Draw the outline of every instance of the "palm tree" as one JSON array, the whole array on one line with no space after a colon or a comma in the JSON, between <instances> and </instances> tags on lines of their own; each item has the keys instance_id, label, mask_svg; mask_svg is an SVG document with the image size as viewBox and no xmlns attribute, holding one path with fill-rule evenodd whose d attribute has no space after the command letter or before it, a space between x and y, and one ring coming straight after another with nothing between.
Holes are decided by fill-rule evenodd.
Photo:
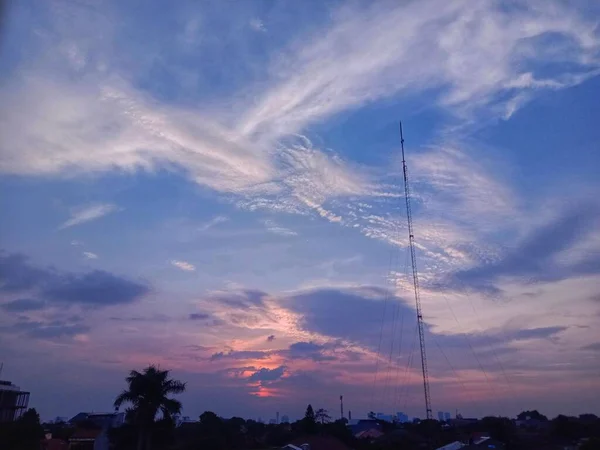
<instances>
[{"instance_id":1,"label":"palm tree","mask_svg":"<svg viewBox=\"0 0 600 450\"><path fill-rule=\"evenodd\" d=\"M169 371L160 369L152 365L139 372L133 369L127 378L128 388L119 394L114 402L115 408L119 408L123 403L131 404L135 424L138 428L138 450L151 450L151 436L152 426L159 411L165 419L181 412L182 405L179 401L168 397L169 394L178 394L184 392L186 386L183 382L169 378Z\"/></svg>"}]
</instances>

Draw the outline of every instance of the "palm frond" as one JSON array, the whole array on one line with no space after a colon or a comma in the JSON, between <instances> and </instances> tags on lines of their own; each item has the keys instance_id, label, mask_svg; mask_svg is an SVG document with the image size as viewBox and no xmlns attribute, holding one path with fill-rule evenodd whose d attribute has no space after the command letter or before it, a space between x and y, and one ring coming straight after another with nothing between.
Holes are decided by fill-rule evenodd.
<instances>
[{"instance_id":1,"label":"palm frond","mask_svg":"<svg viewBox=\"0 0 600 450\"><path fill-rule=\"evenodd\" d=\"M121 406L124 403L130 403L135 404L137 401L137 397L135 394L128 390L123 390L116 398L113 405L117 408Z\"/></svg>"}]
</instances>

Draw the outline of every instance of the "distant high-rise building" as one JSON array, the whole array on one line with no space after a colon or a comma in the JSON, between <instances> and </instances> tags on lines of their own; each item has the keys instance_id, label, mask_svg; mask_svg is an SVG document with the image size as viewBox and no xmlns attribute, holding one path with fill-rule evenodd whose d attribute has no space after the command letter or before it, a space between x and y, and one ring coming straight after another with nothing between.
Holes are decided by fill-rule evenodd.
<instances>
[{"instance_id":1,"label":"distant high-rise building","mask_svg":"<svg viewBox=\"0 0 600 450\"><path fill-rule=\"evenodd\" d=\"M30 393L28 392L21 391L19 387L14 385L9 381L0 380L0 422L11 422L19 418L28 406Z\"/></svg>"},{"instance_id":2,"label":"distant high-rise building","mask_svg":"<svg viewBox=\"0 0 600 450\"><path fill-rule=\"evenodd\" d=\"M407 415L402 412L397 412L396 417L397 422L402 423L407 423L409 420L408 415Z\"/></svg>"},{"instance_id":3,"label":"distant high-rise building","mask_svg":"<svg viewBox=\"0 0 600 450\"><path fill-rule=\"evenodd\" d=\"M281 423L284 423L285 424L290 422L289 417L286 415L282 415L281 419Z\"/></svg>"},{"instance_id":4,"label":"distant high-rise building","mask_svg":"<svg viewBox=\"0 0 600 450\"><path fill-rule=\"evenodd\" d=\"M276 424L277 424L281 423L279 421L279 412L276 412Z\"/></svg>"},{"instance_id":5,"label":"distant high-rise building","mask_svg":"<svg viewBox=\"0 0 600 450\"><path fill-rule=\"evenodd\" d=\"M348 420L351 421L352 419L351 409L350 411L349 409L348 414Z\"/></svg>"},{"instance_id":6,"label":"distant high-rise building","mask_svg":"<svg viewBox=\"0 0 600 450\"><path fill-rule=\"evenodd\" d=\"M445 421L444 420L444 412L440 411L437 412L438 418L438 420L441 422Z\"/></svg>"},{"instance_id":7,"label":"distant high-rise building","mask_svg":"<svg viewBox=\"0 0 600 450\"><path fill-rule=\"evenodd\" d=\"M276 419L270 419L269 422L269 424L276 424Z\"/></svg>"},{"instance_id":8,"label":"distant high-rise building","mask_svg":"<svg viewBox=\"0 0 600 450\"><path fill-rule=\"evenodd\" d=\"M451 418L451 414L450 412L446 412L445 411L444 416L445 421L449 421Z\"/></svg>"}]
</instances>

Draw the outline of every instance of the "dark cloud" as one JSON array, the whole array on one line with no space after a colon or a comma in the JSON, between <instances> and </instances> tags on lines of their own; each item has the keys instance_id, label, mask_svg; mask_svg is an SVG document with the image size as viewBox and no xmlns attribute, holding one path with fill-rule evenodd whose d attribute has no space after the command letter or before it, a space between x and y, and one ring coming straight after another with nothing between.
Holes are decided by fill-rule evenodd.
<instances>
[{"instance_id":1,"label":"dark cloud","mask_svg":"<svg viewBox=\"0 0 600 450\"><path fill-rule=\"evenodd\" d=\"M280 366L274 369L262 368L252 374L248 379L250 381L254 381L265 382L274 381L282 378L286 370L286 366Z\"/></svg>"},{"instance_id":2,"label":"dark cloud","mask_svg":"<svg viewBox=\"0 0 600 450\"><path fill-rule=\"evenodd\" d=\"M267 342L273 342L276 338L276 336L274 335L269 335L267 338Z\"/></svg>"},{"instance_id":3,"label":"dark cloud","mask_svg":"<svg viewBox=\"0 0 600 450\"><path fill-rule=\"evenodd\" d=\"M91 306L104 306L131 303L140 298L149 291L147 286L116 276L104 271L95 271L82 275L64 275L56 278L40 291L44 298L57 302L74 303Z\"/></svg>"},{"instance_id":4,"label":"dark cloud","mask_svg":"<svg viewBox=\"0 0 600 450\"><path fill-rule=\"evenodd\" d=\"M209 314L203 313L193 313L189 315L189 319L192 320L205 320L210 318L211 317Z\"/></svg>"},{"instance_id":5,"label":"dark cloud","mask_svg":"<svg viewBox=\"0 0 600 450\"><path fill-rule=\"evenodd\" d=\"M324 351L331 347L330 346L317 344L313 342L298 342L291 345L284 355L292 359L310 359L314 361L330 361L338 359L332 355L324 354Z\"/></svg>"},{"instance_id":6,"label":"dark cloud","mask_svg":"<svg viewBox=\"0 0 600 450\"><path fill-rule=\"evenodd\" d=\"M516 340L531 339L539 339L548 338L552 337L561 332L566 330L569 327L557 326L552 327L546 327L530 329L525 329L517 331L512 338Z\"/></svg>"},{"instance_id":7,"label":"dark cloud","mask_svg":"<svg viewBox=\"0 0 600 450\"><path fill-rule=\"evenodd\" d=\"M209 360L213 361L223 359L243 360L250 359L265 359L270 356L271 352L259 351L230 351L226 352L222 352L214 353Z\"/></svg>"},{"instance_id":8,"label":"dark cloud","mask_svg":"<svg viewBox=\"0 0 600 450\"><path fill-rule=\"evenodd\" d=\"M572 207L551 223L535 230L513 250L507 252L499 261L456 272L452 275L436 284L434 288L441 289L451 287L466 289L475 289L484 293L493 294L499 294L500 290L493 284L496 279L505 276L519 276L532 282L547 281L557 281L575 276L581 276L600 273L600 254L591 254L581 261L574 263L559 262L556 257L559 253L568 250L574 244L584 238L597 227L600 220L600 204L582 203Z\"/></svg>"},{"instance_id":9,"label":"dark cloud","mask_svg":"<svg viewBox=\"0 0 600 450\"><path fill-rule=\"evenodd\" d=\"M398 297L391 296L383 290L372 288L352 289L321 289L294 295L283 300L285 306L302 315L301 327L306 331L315 332L336 338L357 342L372 348L377 347L383 323L385 334L390 334L394 323L399 326L399 322L405 323L416 320L415 311Z\"/></svg>"},{"instance_id":10,"label":"dark cloud","mask_svg":"<svg viewBox=\"0 0 600 450\"><path fill-rule=\"evenodd\" d=\"M26 335L34 338L45 339L49 339L65 337L71 337L88 332L91 329L86 325L82 323L73 323L73 322L57 320L44 322L45 321L32 321L27 320L17 322L11 326L3 328L1 331Z\"/></svg>"},{"instance_id":11,"label":"dark cloud","mask_svg":"<svg viewBox=\"0 0 600 450\"><path fill-rule=\"evenodd\" d=\"M170 317L162 314L154 314L156 315L145 317L147 316L129 316L123 317L113 316L108 319L112 321L123 322L168 322L174 320Z\"/></svg>"},{"instance_id":12,"label":"dark cloud","mask_svg":"<svg viewBox=\"0 0 600 450\"><path fill-rule=\"evenodd\" d=\"M203 326L218 326L224 324L224 321L218 318L216 318L210 314L204 313L192 313L188 315L188 319L194 321L201 322Z\"/></svg>"},{"instance_id":13,"label":"dark cloud","mask_svg":"<svg viewBox=\"0 0 600 450\"><path fill-rule=\"evenodd\" d=\"M336 360L342 356L349 357L348 352L339 352L339 355L334 355L329 352L336 347L337 343L319 344L312 342L297 342L290 345L287 349L263 351L235 351L231 350L214 353L210 358L211 361L226 359L239 360L258 359L256 360L266 359L274 355L290 359L300 360L298 359L311 360L318 362Z\"/></svg>"},{"instance_id":14,"label":"dark cloud","mask_svg":"<svg viewBox=\"0 0 600 450\"><path fill-rule=\"evenodd\" d=\"M45 301L49 304L77 304L97 307L130 303L139 299L150 291L148 286L99 270L82 274L60 273L50 269L42 269L32 266L25 256L17 254L7 255L3 253L0 257L0 291L9 292L29 291L36 292L41 301Z\"/></svg>"},{"instance_id":15,"label":"dark cloud","mask_svg":"<svg viewBox=\"0 0 600 450\"><path fill-rule=\"evenodd\" d=\"M239 308L256 307L260 307L264 305L264 299L268 296L265 292L254 290L244 290L234 293L228 293L225 295L220 295L212 296L211 300L220 302L230 306Z\"/></svg>"},{"instance_id":16,"label":"dark cloud","mask_svg":"<svg viewBox=\"0 0 600 450\"><path fill-rule=\"evenodd\" d=\"M600 342L596 342L582 347L583 350L600 351Z\"/></svg>"},{"instance_id":17,"label":"dark cloud","mask_svg":"<svg viewBox=\"0 0 600 450\"><path fill-rule=\"evenodd\" d=\"M44 309L46 303L42 300L26 298L11 301L0 305L0 307L6 311L13 312L22 312L38 310Z\"/></svg>"},{"instance_id":18,"label":"dark cloud","mask_svg":"<svg viewBox=\"0 0 600 450\"><path fill-rule=\"evenodd\" d=\"M26 291L37 287L49 278L53 276L53 272L36 268L30 265L26 256L19 254L7 254L1 251L0 256L0 290L5 292Z\"/></svg>"}]
</instances>

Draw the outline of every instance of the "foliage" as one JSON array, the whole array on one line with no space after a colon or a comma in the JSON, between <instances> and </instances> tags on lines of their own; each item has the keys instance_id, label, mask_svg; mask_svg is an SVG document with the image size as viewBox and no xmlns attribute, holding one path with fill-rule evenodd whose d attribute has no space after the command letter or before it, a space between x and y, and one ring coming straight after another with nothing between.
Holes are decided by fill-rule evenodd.
<instances>
[{"instance_id":1,"label":"foliage","mask_svg":"<svg viewBox=\"0 0 600 450\"><path fill-rule=\"evenodd\" d=\"M536 410L530 410L532 411L527 410L529 411L524 411L519 414L518 413L517 419L520 420L524 420L528 417L531 419L542 421L548 421L548 418L540 413Z\"/></svg>"},{"instance_id":2,"label":"foliage","mask_svg":"<svg viewBox=\"0 0 600 450\"><path fill-rule=\"evenodd\" d=\"M589 439L585 442L579 447L579 450L596 450L600 449L600 438L598 438L594 437Z\"/></svg>"},{"instance_id":3,"label":"foliage","mask_svg":"<svg viewBox=\"0 0 600 450\"><path fill-rule=\"evenodd\" d=\"M319 408L314 415L317 422L321 424L329 423L331 421L331 417L328 415L328 411L322 408Z\"/></svg>"},{"instance_id":4,"label":"foliage","mask_svg":"<svg viewBox=\"0 0 600 450\"><path fill-rule=\"evenodd\" d=\"M0 445L3 450L38 450L40 441L44 436L44 430L40 423L39 413L33 408L29 408L17 421L2 423L0 425Z\"/></svg>"},{"instance_id":5,"label":"foliage","mask_svg":"<svg viewBox=\"0 0 600 450\"><path fill-rule=\"evenodd\" d=\"M318 428L317 426L316 417L313 408L310 403L307 407L304 418L303 417L301 425L301 429L304 433L311 434L315 434Z\"/></svg>"}]
</instances>

